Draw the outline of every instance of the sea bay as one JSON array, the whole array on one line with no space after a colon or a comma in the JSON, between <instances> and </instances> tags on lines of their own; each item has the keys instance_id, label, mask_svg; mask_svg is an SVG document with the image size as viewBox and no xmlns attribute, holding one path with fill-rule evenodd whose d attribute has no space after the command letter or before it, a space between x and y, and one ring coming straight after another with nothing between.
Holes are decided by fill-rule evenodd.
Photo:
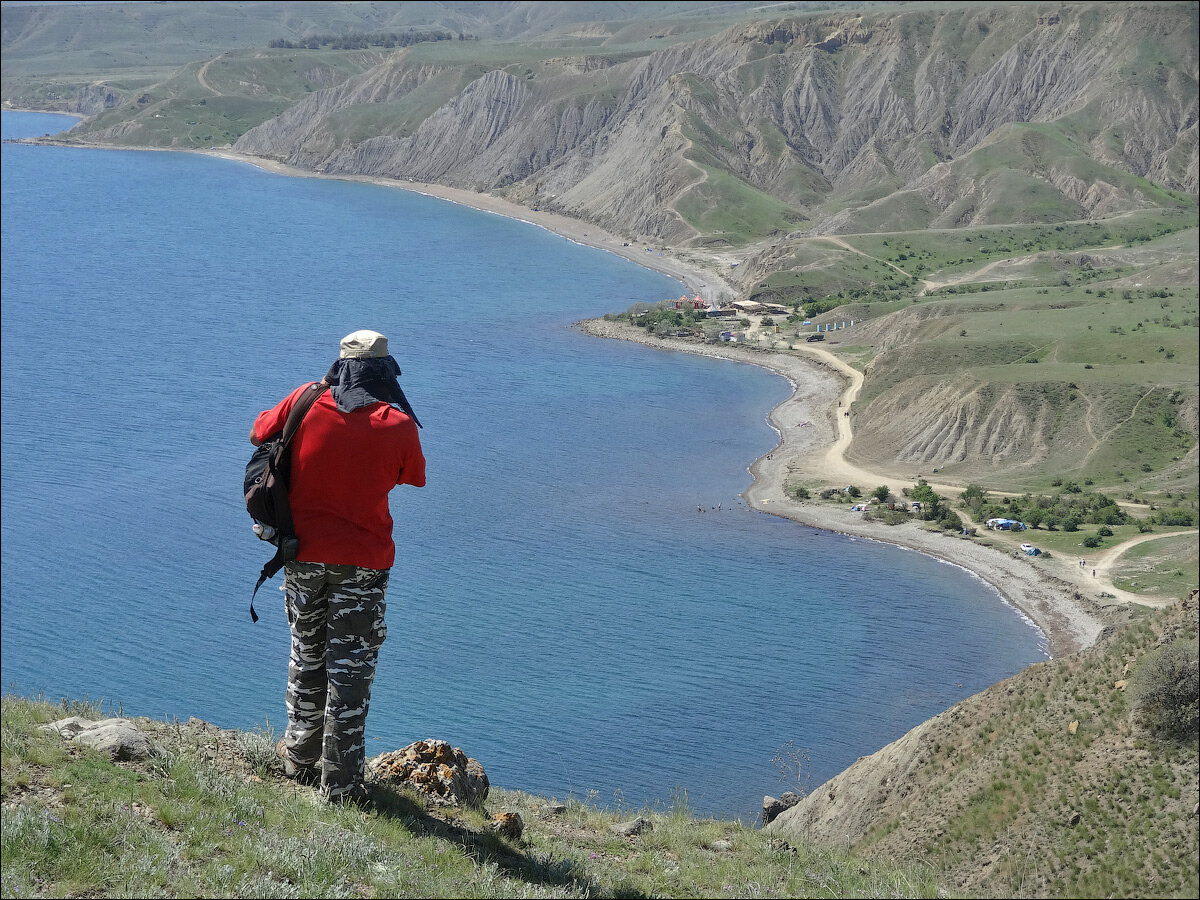
<instances>
[{"instance_id":1,"label":"sea bay","mask_svg":"<svg viewBox=\"0 0 1200 900\"><path fill-rule=\"evenodd\" d=\"M960 699L1046 656L1041 635L970 573L902 549L819 531L748 510L738 495L749 485L748 464L777 442L765 415L791 392L785 380L756 367L588 338L570 327L578 319L680 294L673 280L528 225L412 193L360 183L283 177L243 164L194 154L3 145L2 324L2 677L6 691L104 699L135 715L201 717L225 727L281 727L288 637L274 583L259 596L260 623L251 626L246 604L264 554L236 494L254 414L329 367L341 335L363 326L386 332L423 428L430 486L392 494L398 552L389 595L388 627L367 730L371 754L430 737L447 739L481 761L495 785L637 806L670 802L680 788L698 813L751 819L764 794L790 789L771 760L787 745L804 750L810 787ZM5 138L60 128L51 117L4 112Z\"/></svg>"}]
</instances>

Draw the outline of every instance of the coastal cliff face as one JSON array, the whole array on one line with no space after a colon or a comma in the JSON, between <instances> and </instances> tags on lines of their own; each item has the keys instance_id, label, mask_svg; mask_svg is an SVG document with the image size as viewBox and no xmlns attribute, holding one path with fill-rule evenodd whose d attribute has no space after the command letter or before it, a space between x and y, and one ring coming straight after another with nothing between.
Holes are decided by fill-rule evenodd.
<instances>
[{"instance_id":1,"label":"coastal cliff face","mask_svg":"<svg viewBox=\"0 0 1200 900\"><path fill-rule=\"evenodd\" d=\"M233 149L325 172L406 178L505 194L518 202L571 214L614 230L672 242L723 243L725 233L856 232L1095 217L1162 203L1162 188L1196 196L1198 183L1196 6L1079 4L1046 15L1031 7L951 7L928 11L743 23L713 37L625 60L598 53L490 68L422 62L422 54L404 49L361 75L313 94L242 136ZM754 224L721 221L740 209Z\"/></svg>"}]
</instances>

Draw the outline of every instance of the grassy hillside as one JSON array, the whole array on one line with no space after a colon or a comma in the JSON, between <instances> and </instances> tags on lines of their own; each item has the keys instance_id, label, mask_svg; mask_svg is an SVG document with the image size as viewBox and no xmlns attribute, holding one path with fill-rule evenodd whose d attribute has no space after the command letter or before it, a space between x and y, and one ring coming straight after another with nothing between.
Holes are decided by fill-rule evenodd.
<instances>
[{"instance_id":1,"label":"grassy hillside","mask_svg":"<svg viewBox=\"0 0 1200 900\"><path fill-rule=\"evenodd\" d=\"M1200 773L1196 742L1197 602L1194 592L1189 600L1140 619L1076 656L1038 664L962 703L843 773L767 830L782 835L825 834L827 840L879 859L922 858L944 875L949 891L969 895L1035 897L1193 897L1200 886L1196 808Z\"/></svg>"},{"instance_id":2,"label":"grassy hillside","mask_svg":"<svg viewBox=\"0 0 1200 900\"><path fill-rule=\"evenodd\" d=\"M601 810L576 797L559 803L515 791L493 789L483 810L430 806L413 790L374 785L371 809L332 807L283 777L269 733L224 731L194 719L186 723L138 720L162 751L144 762L114 762L106 755L71 744L37 726L70 715L104 718L96 704L67 701L56 703L6 696L2 706L3 897L375 897L702 897L766 895L798 897L855 896L933 897L939 893L935 875L926 868L864 862L839 851L817 851L800 842L781 842L737 823L693 818L683 797L668 810ZM526 824L522 839L503 838L487 827L490 814L517 812ZM609 827L641 814L652 827L631 838L616 834Z\"/></svg>"},{"instance_id":3,"label":"grassy hillside","mask_svg":"<svg viewBox=\"0 0 1200 900\"><path fill-rule=\"evenodd\" d=\"M829 335L823 345L865 373L865 384L853 408L855 439L849 454L863 465L905 476L934 470L964 484L974 480L996 489L1041 491L1067 479L1119 497L1170 506L1181 496L1196 511L1200 338L1195 215L1187 210L1132 213L1104 221L797 238L774 245L748 261L752 298L799 305L812 326L792 321L774 341L787 345L822 324L855 320L856 325Z\"/></svg>"}]
</instances>

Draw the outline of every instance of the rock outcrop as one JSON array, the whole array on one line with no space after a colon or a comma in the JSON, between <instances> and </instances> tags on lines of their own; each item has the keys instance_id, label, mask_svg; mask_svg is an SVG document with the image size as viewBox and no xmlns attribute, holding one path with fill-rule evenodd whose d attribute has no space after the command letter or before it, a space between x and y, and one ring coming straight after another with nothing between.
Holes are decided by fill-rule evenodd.
<instances>
[{"instance_id":1,"label":"rock outcrop","mask_svg":"<svg viewBox=\"0 0 1200 900\"><path fill-rule=\"evenodd\" d=\"M382 754L367 761L367 771L375 780L412 786L436 804L481 806L487 798L490 784L482 765L459 749L442 740L420 740L398 750Z\"/></svg>"}]
</instances>

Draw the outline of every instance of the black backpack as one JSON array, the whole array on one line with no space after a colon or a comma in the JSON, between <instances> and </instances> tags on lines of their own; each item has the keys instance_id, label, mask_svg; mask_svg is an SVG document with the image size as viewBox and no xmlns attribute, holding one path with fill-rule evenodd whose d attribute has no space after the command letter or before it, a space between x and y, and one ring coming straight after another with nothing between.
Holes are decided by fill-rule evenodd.
<instances>
[{"instance_id":1,"label":"black backpack","mask_svg":"<svg viewBox=\"0 0 1200 900\"><path fill-rule=\"evenodd\" d=\"M288 496L291 463L290 444L302 420L313 404L330 385L320 382L309 386L297 400L289 414L282 431L275 438L265 441L255 449L245 471L244 494L246 508L254 523L253 529L259 538L275 545L276 553L264 566L252 594L250 612L253 623L258 621L253 602L258 590L267 579L274 576L284 564L297 558L299 541L295 533Z\"/></svg>"}]
</instances>

